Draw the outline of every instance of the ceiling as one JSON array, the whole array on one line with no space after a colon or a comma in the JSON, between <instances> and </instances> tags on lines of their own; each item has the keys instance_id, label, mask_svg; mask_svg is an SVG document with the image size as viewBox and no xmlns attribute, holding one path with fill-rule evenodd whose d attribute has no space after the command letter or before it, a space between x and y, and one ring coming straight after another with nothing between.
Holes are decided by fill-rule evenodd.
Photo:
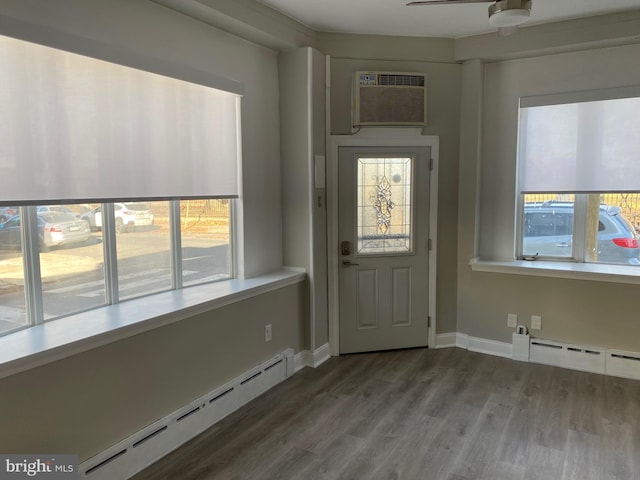
<instances>
[{"instance_id":1,"label":"ceiling","mask_svg":"<svg viewBox=\"0 0 640 480\"><path fill-rule=\"evenodd\" d=\"M407 0L259 0L259 2L271 7L293 18L317 31L347 33L458 38L495 31L488 23L488 3L437 5L410 7L405 6ZM539 24L584 17L635 10L640 10L640 0L532 0L531 18L527 25Z\"/></svg>"}]
</instances>

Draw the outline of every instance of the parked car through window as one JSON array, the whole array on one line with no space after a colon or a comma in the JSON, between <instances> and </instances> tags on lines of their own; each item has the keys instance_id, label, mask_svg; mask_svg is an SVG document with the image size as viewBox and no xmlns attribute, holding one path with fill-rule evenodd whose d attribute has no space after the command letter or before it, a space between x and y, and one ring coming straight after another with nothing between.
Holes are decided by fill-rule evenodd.
<instances>
[{"instance_id":1,"label":"parked car through window","mask_svg":"<svg viewBox=\"0 0 640 480\"><path fill-rule=\"evenodd\" d=\"M136 227L147 226L152 226L154 223L154 216L147 203L141 202L128 202L124 203L114 203L115 224L117 233L128 231L129 232L135 231ZM83 214L81 218L87 221L93 230L102 230L102 218L101 207L99 206L90 211Z\"/></svg>"},{"instance_id":2,"label":"parked car through window","mask_svg":"<svg viewBox=\"0 0 640 480\"><path fill-rule=\"evenodd\" d=\"M523 255L529 256L538 255L542 257L569 257L573 256L574 202L545 201L524 203L523 232ZM622 215L620 207L600 204L597 231L597 247L596 257L598 262L619 264L640 265L640 248L637 235L629 221Z\"/></svg>"},{"instance_id":3,"label":"parked car through window","mask_svg":"<svg viewBox=\"0 0 640 480\"><path fill-rule=\"evenodd\" d=\"M90 229L87 222L76 218L74 214L66 213L38 213L37 218L38 232L40 248L43 252L53 247L86 242L90 236ZM21 246L21 237L20 216L16 215L0 225L0 246L19 249Z\"/></svg>"}]
</instances>

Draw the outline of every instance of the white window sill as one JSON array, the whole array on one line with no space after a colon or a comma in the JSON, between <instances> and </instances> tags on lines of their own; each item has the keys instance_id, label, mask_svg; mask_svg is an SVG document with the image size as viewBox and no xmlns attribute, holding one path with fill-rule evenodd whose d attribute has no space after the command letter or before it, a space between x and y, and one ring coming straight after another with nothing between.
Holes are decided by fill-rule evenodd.
<instances>
[{"instance_id":1,"label":"white window sill","mask_svg":"<svg viewBox=\"0 0 640 480\"><path fill-rule=\"evenodd\" d=\"M640 266L631 266L606 264L576 263L557 261L543 261L539 260L531 261L520 260L504 261L495 261L472 259L470 265L473 271L524 275L595 281L631 284L640 284Z\"/></svg>"},{"instance_id":2,"label":"white window sill","mask_svg":"<svg viewBox=\"0 0 640 480\"><path fill-rule=\"evenodd\" d=\"M8 376L147 331L167 325L204 312L304 281L305 273L300 270L284 270L247 279L236 279L191 287L153 295L73 315L28 328L0 337L0 379Z\"/></svg>"}]
</instances>

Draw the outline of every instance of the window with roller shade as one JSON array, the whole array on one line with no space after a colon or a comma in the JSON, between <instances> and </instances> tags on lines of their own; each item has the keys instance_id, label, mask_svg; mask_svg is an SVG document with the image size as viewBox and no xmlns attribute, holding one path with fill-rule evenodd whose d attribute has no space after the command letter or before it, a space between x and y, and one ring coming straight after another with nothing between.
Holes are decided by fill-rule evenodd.
<instances>
[{"instance_id":1,"label":"window with roller shade","mask_svg":"<svg viewBox=\"0 0 640 480\"><path fill-rule=\"evenodd\" d=\"M519 194L520 213L518 254L523 257L552 258L583 262L640 265L637 231L640 227L640 112L640 87L626 87L614 89L522 98L520 106L519 144Z\"/></svg>"},{"instance_id":2,"label":"window with roller shade","mask_svg":"<svg viewBox=\"0 0 640 480\"><path fill-rule=\"evenodd\" d=\"M238 196L241 86L201 72L124 52L116 52L126 65L54 48L60 39L53 38L49 46L0 35L0 173L5 180L0 198L0 212L9 212L0 228L0 335L82 311L160 292L233 277L231 225L234 199ZM105 52L96 47L97 57Z\"/></svg>"}]
</instances>

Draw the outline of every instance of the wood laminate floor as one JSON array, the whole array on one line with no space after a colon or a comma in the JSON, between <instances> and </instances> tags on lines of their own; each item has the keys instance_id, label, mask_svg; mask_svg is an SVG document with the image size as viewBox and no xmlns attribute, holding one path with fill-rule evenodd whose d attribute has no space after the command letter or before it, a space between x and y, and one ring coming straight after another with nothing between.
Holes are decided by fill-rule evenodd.
<instances>
[{"instance_id":1,"label":"wood laminate floor","mask_svg":"<svg viewBox=\"0 0 640 480\"><path fill-rule=\"evenodd\" d=\"M417 349L334 357L316 369L305 369L231 415L179 449L134 477L138 480L270 479L289 480L337 479L518 480L563 480L640 479L640 382L527 363L450 348L441 350Z\"/></svg>"}]
</instances>

